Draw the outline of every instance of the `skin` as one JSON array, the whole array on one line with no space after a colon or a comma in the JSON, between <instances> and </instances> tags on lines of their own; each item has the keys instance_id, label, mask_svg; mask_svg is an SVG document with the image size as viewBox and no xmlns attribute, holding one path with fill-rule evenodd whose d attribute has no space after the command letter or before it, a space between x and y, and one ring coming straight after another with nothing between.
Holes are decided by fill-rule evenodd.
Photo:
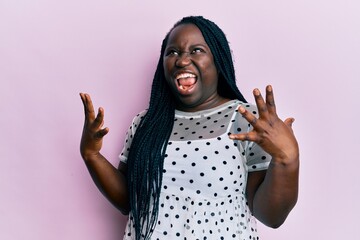
<instances>
[{"instance_id":1,"label":"skin","mask_svg":"<svg viewBox=\"0 0 360 240\"><path fill-rule=\"evenodd\" d=\"M129 200L126 182L126 165L122 164L117 170L100 152L103 142L103 137L109 132L109 128L102 128L104 123L104 109L100 107L96 115L94 109L91 99L89 95L85 93L79 93L84 106L85 119L81 141L80 146L80 152L83 159L96 186L111 203L124 214L129 213Z\"/></svg>"},{"instance_id":2,"label":"skin","mask_svg":"<svg viewBox=\"0 0 360 240\"><path fill-rule=\"evenodd\" d=\"M176 100L176 108L183 111L191 112L203 110L215 107L229 100L219 95L217 91L218 79L218 74L211 51L204 38L200 30L194 24L183 24L173 29L170 33L165 51L163 64L165 77ZM175 78L180 73L192 73L196 75L196 84L190 93L179 93L177 86L177 82Z\"/></svg>"},{"instance_id":3,"label":"skin","mask_svg":"<svg viewBox=\"0 0 360 240\"><path fill-rule=\"evenodd\" d=\"M230 139L245 141L253 141L262 147L264 151L268 152L272 157L268 170L249 173L246 194L250 209L256 218L268 226L275 228L280 226L296 203L298 194L299 152L298 145L291 126L295 119L289 118L283 121L277 116L272 87L267 85L265 101L257 88L253 92L259 113L258 119L241 106L238 110L242 115L253 127L253 131L245 134L235 134L229 135ZM218 72L215 66L212 54L200 31L195 25L185 24L175 27L170 34L166 48L163 62L165 77L176 100L177 109L190 112L208 109L219 105L229 100L219 95L217 91L218 79ZM103 128L104 120L104 109L99 107L98 114L95 113L90 96L84 93L79 93L84 106L85 116L85 122L80 147L81 155L95 183L99 189L110 202L124 214L129 213L129 200L126 179L126 164L121 163L118 170L100 153L104 136L109 132L109 128ZM196 83L190 92L181 92L176 85L175 75L188 71L196 75Z\"/></svg>"},{"instance_id":4,"label":"skin","mask_svg":"<svg viewBox=\"0 0 360 240\"><path fill-rule=\"evenodd\" d=\"M298 196L299 162L299 151L298 144L292 129L293 118L288 118L284 121L278 118L274 98L273 90L270 85L266 87L266 102L263 98L259 90L255 88L253 92L259 115L259 119L242 107L239 107L239 111L242 115L254 128L251 132L244 134L233 134L229 136L231 139L245 141L252 141L257 143L265 151L271 155L272 157L269 167L266 171L255 172L249 173L247 187L247 197L250 208L256 218L266 225L275 228L279 227L285 220L291 210L296 204Z\"/></svg>"}]
</instances>

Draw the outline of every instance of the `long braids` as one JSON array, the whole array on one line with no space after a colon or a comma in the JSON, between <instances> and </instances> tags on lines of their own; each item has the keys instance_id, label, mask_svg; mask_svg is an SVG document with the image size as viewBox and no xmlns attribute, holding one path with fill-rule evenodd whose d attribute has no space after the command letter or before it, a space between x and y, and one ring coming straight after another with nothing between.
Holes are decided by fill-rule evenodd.
<instances>
[{"instance_id":1,"label":"long braids","mask_svg":"<svg viewBox=\"0 0 360 240\"><path fill-rule=\"evenodd\" d=\"M169 138L173 124L174 113L175 109L170 91L165 80L162 62L164 54L161 54L154 77L150 99L149 107L146 114L138 126L131 145L127 163L128 168L127 175L127 180L129 192L131 215L132 221L134 225L136 240L143 239L147 239L151 234L156 222L159 204L158 204L161 187L162 178L163 162L166 148L166 144ZM161 53L163 53L166 46L167 38L163 41Z\"/></svg>"},{"instance_id":2,"label":"long braids","mask_svg":"<svg viewBox=\"0 0 360 240\"><path fill-rule=\"evenodd\" d=\"M149 239L155 227L157 219L159 207L159 198L161 190L164 159L167 146L174 123L175 103L165 79L163 64L163 56L171 30L182 24L195 24L201 31L213 55L215 64L219 72L218 92L221 96L246 102L236 85L234 67L230 49L226 37L220 28L214 23L200 16L191 16L184 18L175 24L162 42L160 58L157 67L153 80L149 107L146 114L139 124L133 139L128 158L127 164L128 168L127 173L127 179L130 203L130 211L132 223L134 227L136 240L145 239Z\"/></svg>"}]
</instances>

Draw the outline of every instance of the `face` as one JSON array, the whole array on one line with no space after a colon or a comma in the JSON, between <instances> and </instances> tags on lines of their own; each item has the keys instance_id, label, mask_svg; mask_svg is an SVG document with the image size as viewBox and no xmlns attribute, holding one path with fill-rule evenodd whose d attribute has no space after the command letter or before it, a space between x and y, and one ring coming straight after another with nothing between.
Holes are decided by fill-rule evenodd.
<instances>
[{"instance_id":1,"label":"face","mask_svg":"<svg viewBox=\"0 0 360 240\"><path fill-rule=\"evenodd\" d=\"M192 112L207 109L219 105L224 102L224 99L218 95L217 91L218 79L218 72L216 68L212 54L209 47L204 39L200 30L194 24L183 24L174 28L170 33L164 54L164 62L163 62L165 78L176 100L177 107L179 110Z\"/></svg>"}]
</instances>

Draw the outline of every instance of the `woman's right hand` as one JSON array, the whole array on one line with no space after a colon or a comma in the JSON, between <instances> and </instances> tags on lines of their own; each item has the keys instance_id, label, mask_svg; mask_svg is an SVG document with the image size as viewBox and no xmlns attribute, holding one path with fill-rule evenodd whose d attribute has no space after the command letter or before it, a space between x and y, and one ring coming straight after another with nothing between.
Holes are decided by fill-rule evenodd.
<instances>
[{"instance_id":1,"label":"woman's right hand","mask_svg":"<svg viewBox=\"0 0 360 240\"><path fill-rule=\"evenodd\" d=\"M103 137L109 132L109 128L102 128L104 123L104 109L100 107L96 116L93 105L89 94L83 93L79 93L84 106L85 118L83 130L81 140L80 147L80 151L81 155L84 160L88 160L94 157L98 156L102 146Z\"/></svg>"}]
</instances>

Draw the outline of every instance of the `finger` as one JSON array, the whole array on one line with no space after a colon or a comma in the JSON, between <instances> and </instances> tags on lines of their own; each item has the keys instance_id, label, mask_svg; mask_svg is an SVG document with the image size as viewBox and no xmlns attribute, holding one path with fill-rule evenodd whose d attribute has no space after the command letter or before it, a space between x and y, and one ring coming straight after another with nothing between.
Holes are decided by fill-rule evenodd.
<instances>
[{"instance_id":1,"label":"finger","mask_svg":"<svg viewBox=\"0 0 360 240\"><path fill-rule=\"evenodd\" d=\"M259 138L258 134L254 131L251 131L247 133L237 134L231 134L230 133L229 138L233 140L248 141L257 142Z\"/></svg>"},{"instance_id":2,"label":"finger","mask_svg":"<svg viewBox=\"0 0 360 240\"><path fill-rule=\"evenodd\" d=\"M96 132L95 137L100 139L104 137L109 131L109 128L106 127L106 128L99 130L101 131Z\"/></svg>"},{"instance_id":3,"label":"finger","mask_svg":"<svg viewBox=\"0 0 360 240\"><path fill-rule=\"evenodd\" d=\"M88 114L89 116L88 112L87 107L88 109L87 105L86 94L84 93L80 93L80 95L83 105L84 109L85 121L84 126L88 124L89 121Z\"/></svg>"},{"instance_id":4,"label":"finger","mask_svg":"<svg viewBox=\"0 0 360 240\"><path fill-rule=\"evenodd\" d=\"M85 101L84 105L85 109L85 113L86 117L90 119L91 120L93 120L95 118L95 114L93 104L91 98L89 94L86 93L82 95L84 95L84 101Z\"/></svg>"},{"instance_id":5,"label":"finger","mask_svg":"<svg viewBox=\"0 0 360 240\"><path fill-rule=\"evenodd\" d=\"M259 118L263 118L267 119L268 117L268 112L267 105L264 100L259 89L258 90L257 88L253 90L253 94L255 99L259 114Z\"/></svg>"},{"instance_id":6,"label":"finger","mask_svg":"<svg viewBox=\"0 0 360 240\"><path fill-rule=\"evenodd\" d=\"M101 106L98 111L98 113L94 121L94 127L97 128L101 128L103 126L104 122L104 110Z\"/></svg>"},{"instance_id":7,"label":"finger","mask_svg":"<svg viewBox=\"0 0 360 240\"><path fill-rule=\"evenodd\" d=\"M258 123L257 119L258 120L255 116L248 111L242 106L239 106L238 110L242 115L254 128L254 129L257 128Z\"/></svg>"},{"instance_id":8,"label":"finger","mask_svg":"<svg viewBox=\"0 0 360 240\"><path fill-rule=\"evenodd\" d=\"M269 113L275 116L277 116L275 102L273 91L273 89L271 85L268 85L266 88L266 102L267 108Z\"/></svg>"},{"instance_id":9,"label":"finger","mask_svg":"<svg viewBox=\"0 0 360 240\"><path fill-rule=\"evenodd\" d=\"M294 118L288 118L283 122L291 129L292 129L292 125L295 120Z\"/></svg>"},{"instance_id":10,"label":"finger","mask_svg":"<svg viewBox=\"0 0 360 240\"><path fill-rule=\"evenodd\" d=\"M84 93L80 93L80 96L83 104L85 116L87 114L86 107L86 101L85 94Z\"/></svg>"}]
</instances>

